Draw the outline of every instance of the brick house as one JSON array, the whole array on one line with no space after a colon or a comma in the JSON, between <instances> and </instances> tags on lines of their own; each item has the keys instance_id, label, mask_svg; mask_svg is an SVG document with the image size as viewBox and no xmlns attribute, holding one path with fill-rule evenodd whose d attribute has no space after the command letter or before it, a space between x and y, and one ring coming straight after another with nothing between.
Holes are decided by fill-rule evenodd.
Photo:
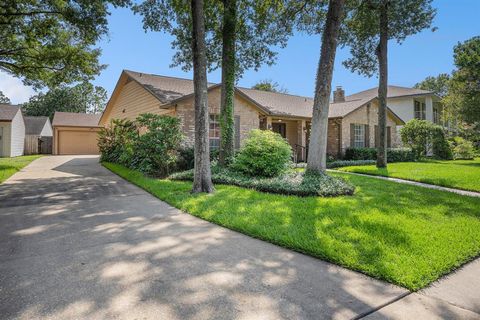
<instances>
[{"instance_id":1,"label":"brick house","mask_svg":"<svg viewBox=\"0 0 480 320\"><path fill-rule=\"evenodd\" d=\"M108 125L111 119L118 118L134 119L140 114L147 112L175 116L180 118L186 144L192 146L194 139L194 109L193 80L183 79L124 70L121 75L103 114L99 122L100 126ZM313 104L313 99L308 97L236 87L234 101L235 129L235 146L239 148L250 130L258 128L272 130L279 133L290 143L297 159L301 161L306 159L306 147L308 146ZM364 147L375 146L376 142L378 101L376 97L350 99L344 95L344 91L338 87L334 93L334 100L330 106L327 153L338 158L349 146ZM208 83L208 98L210 118L210 144L212 148L218 148L220 136L218 117L220 110L220 84ZM387 113L388 141L389 146L395 146L397 126L405 123L389 109Z\"/></svg>"}]
</instances>

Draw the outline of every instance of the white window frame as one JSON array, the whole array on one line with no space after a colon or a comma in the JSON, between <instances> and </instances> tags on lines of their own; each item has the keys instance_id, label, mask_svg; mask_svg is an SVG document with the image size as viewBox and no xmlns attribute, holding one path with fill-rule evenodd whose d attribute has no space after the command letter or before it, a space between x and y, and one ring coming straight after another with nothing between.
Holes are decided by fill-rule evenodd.
<instances>
[{"instance_id":1,"label":"white window frame","mask_svg":"<svg viewBox=\"0 0 480 320\"><path fill-rule=\"evenodd\" d=\"M215 150L219 148L220 146L220 122L219 115L217 114L209 114L209 145L211 150Z\"/></svg>"},{"instance_id":2,"label":"white window frame","mask_svg":"<svg viewBox=\"0 0 480 320\"><path fill-rule=\"evenodd\" d=\"M361 124L354 124L354 146L352 147L359 148L364 148L365 146L365 125Z\"/></svg>"},{"instance_id":3,"label":"white window frame","mask_svg":"<svg viewBox=\"0 0 480 320\"><path fill-rule=\"evenodd\" d=\"M426 120L426 104L416 100L414 100L414 118L417 119L422 120Z\"/></svg>"}]
</instances>

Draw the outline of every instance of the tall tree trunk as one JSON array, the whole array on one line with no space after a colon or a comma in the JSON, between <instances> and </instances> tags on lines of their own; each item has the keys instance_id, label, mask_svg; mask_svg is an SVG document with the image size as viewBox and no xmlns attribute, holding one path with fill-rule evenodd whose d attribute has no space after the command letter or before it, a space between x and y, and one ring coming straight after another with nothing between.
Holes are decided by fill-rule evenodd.
<instances>
[{"instance_id":1,"label":"tall tree trunk","mask_svg":"<svg viewBox=\"0 0 480 320\"><path fill-rule=\"evenodd\" d=\"M387 136L386 119L387 107L388 73L387 48L388 48L388 0L384 0L384 1L380 8L380 39L376 54L378 59L379 67L379 83L378 96L379 102L378 119L379 141L377 151L377 159L376 166L379 168L384 168L387 164Z\"/></svg>"},{"instance_id":2,"label":"tall tree trunk","mask_svg":"<svg viewBox=\"0 0 480 320\"><path fill-rule=\"evenodd\" d=\"M332 78L338 38L345 2L344 0L330 0L328 10L325 27L322 37L321 53L316 78L316 85L314 101L312 123L308 156L307 170L317 172L324 172L326 169L328 118Z\"/></svg>"},{"instance_id":3,"label":"tall tree trunk","mask_svg":"<svg viewBox=\"0 0 480 320\"><path fill-rule=\"evenodd\" d=\"M204 0L191 0L191 7L193 27L192 30L192 43L194 78L195 124L194 169L194 180L192 193L204 192L211 193L214 189L211 179L210 156L209 148L208 127L209 118L208 109L207 83L206 64L205 24L204 21Z\"/></svg>"},{"instance_id":4,"label":"tall tree trunk","mask_svg":"<svg viewBox=\"0 0 480 320\"><path fill-rule=\"evenodd\" d=\"M222 53L222 73L221 96L220 125L221 134L219 160L220 165L228 165L231 161L234 155L234 93L236 62L235 58L236 49L235 45L236 39L236 21L237 17L236 8L236 0L223 0L224 8L223 25L222 38L223 36Z\"/></svg>"}]
</instances>

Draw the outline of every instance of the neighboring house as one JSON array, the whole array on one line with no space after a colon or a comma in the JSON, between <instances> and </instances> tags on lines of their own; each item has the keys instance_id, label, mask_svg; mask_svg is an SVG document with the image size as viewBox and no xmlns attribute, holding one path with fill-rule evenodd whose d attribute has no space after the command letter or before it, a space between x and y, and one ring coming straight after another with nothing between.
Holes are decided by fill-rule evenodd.
<instances>
[{"instance_id":1,"label":"neighboring house","mask_svg":"<svg viewBox=\"0 0 480 320\"><path fill-rule=\"evenodd\" d=\"M192 80L148 74L124 70L100 119L99 125L104 126L108 125L111 119L120 118L134 119L140 114L148 112L179 117L186 140L186 144L192 146L194 141L194 97ZM309 142L310 129L313 106L313 98L236 87L234 100L235 132L235 145L238 149L251 129L269 129L279 133L290 143L298 160L305 160L307 147ZM377 143L376 134L378 102L377 97L368 97L351 99L344 97L343 90L337 88L334 101L329 107L328 154L338 157L350 146L363 147L373 146ZM209 83L208 88L208 98L210 118L209 138L211 148L218 148L220 137L219 123L220 103L220 85ZM404 123L392 110L388 110L387 119L389 145L394 147L396 139L396 126Z\"/></svg>"},{"instance_id":2,"label":"neighboring house","mask_svg":"<svg viewBox=\"0 0 480 320\"><path fill-rule=\"evenodd\" d=\"M0 157L14 157L23 155L25 134L25 125L23 115L20 107L18 106L6 104L0 104Z\"/></svg>"},{"instance_id":3,"label":"neighboring house","mask_svg":"<svg viewBox=\"0 0 480 320\"><path fill-rule=\"evenodd\" d=\"M52 153L52 140L53 132L51 123L48 117L44 116L24 116L25 126L25 138L24 155L37 154L41 153L48 154Z\"/></svg>"},{"instance_id":4,"label":"neighboring house","mask_svg":"<svg viewBox=\"0 0 480 320\"><path fill-rule=\"evenodd\" d=\"M53 154L63 155L86 154L98 154L99 152L97 143L98 133L101 129L99 125L100 114L68 113L70 112L55 112L52 123L53 127Z\"/></svg>"}]
</instances>

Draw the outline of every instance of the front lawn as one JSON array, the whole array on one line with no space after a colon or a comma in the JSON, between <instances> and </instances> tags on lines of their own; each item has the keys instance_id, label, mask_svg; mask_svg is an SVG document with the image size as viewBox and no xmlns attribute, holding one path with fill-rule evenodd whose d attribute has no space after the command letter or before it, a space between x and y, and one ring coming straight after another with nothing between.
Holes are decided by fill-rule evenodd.
<instances>
[{"instance_id":1,"label":"front lawn","mask_svg":"<svg viewBox=\"0 0 480 320\"><path fill-rule=\"evenodd\" d=\"M6 180L11 176L36 159L40 157L39 155L31 155L29 156L22 156L10 158L0 158L0 184Z\"/></svg>"},{"instance_id":2,"label":"front lawn","mask_svg":"<svg viewBox=\"0 0 480 320\"><path fill-rule=\"evenodd\" d=\"M339 170L349 172L361 173L365 174L385 176L404 179L442 186L480 192L480 157L473 160L462 160L442 161L432 160L420 162L414 162L392 163L388 164L386 169L378 169L375 165L363 166L350 166L337 169Z\"/></svg>"},{"instance_id":3,"label":"front lawn","mask_svg":"<svg viewBox=\"0 0 480 320\"><path fill-rule=\"evenodd\" d=\"M107 168L172 205L195 216L243 233L258 238L320 258L414 290L419 289L480 254L480 198L460 196L456 194L341 173L334 175L342 177L356 186L355 195L332 198L316 197L303 197L269 194L234 186L216 185L216 192L212 195L203 194L191 195L191 182L163 180L145 177L140 173L116 164L104 163Z\"/></svg>"}]
</instances>

